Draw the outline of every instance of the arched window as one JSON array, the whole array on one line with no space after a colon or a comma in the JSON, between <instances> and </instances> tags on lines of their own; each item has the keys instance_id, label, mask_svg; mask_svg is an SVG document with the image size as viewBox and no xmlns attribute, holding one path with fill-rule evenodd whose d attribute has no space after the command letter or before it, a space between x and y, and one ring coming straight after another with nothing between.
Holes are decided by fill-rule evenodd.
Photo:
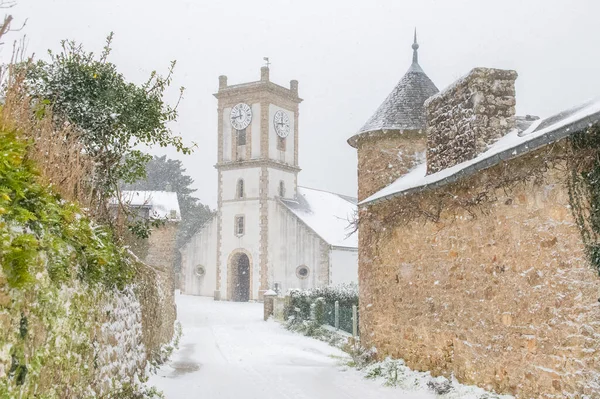
<instances>
[{"instance_id":1,"label":"arched window","mask_svg":"<svg viewBox=\"0 0 600 399\"><path fill-rule=\"evenodd\" d=\"M279 186L279 196L281 197L285 197L285 183L282 181L280 181Z\"/></svg>"},{"instance_id":2,"label":"arched window","mask_svg":"<svg viewBox=\"0 0 600 399\"><path fill-rule=\"evenodd\" d=\"M245 231L245 223L244 216L236 216L235 219L235 234L236 236L240 236L244 235Z\"/></svg>"},{"instance_id":3,"label":"arched window","mask_svg":"<svg viewBox=\"0 0 600 399\"><path fill-rule=\"evenodd\" d=\"M244 192L245 187L244 186L244 181L243 179L239 179L237 183L237 190L236 194L237 198L244 198L245 193Z\"/></svg>"}]
</instances>

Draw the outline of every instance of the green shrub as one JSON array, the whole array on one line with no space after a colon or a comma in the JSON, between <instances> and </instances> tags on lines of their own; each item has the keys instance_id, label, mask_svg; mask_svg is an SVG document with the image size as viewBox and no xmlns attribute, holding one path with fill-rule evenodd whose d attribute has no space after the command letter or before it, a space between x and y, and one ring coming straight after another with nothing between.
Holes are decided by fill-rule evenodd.
<instances>
[{"instance_id":1,"label":"green shrub","mask_svg":"<svg viewBox=\"0 0 600 399\"><path fill-rule=\"evenodd\" d=\"M115 244L111 231L107 228L96 224L75 204L62 200L59 195L39 182L39 176L34 166L27 158L27 149L28 143L18 138L15 132L1 131L0 139L0 264L11 288L22 288L34 280L36 273L47 270L52 281L58 284L74 277L92 284L102 283L109 288L122 289L133 277L133 269L128 260L124 249Z\"/></svg>"}]
</instances>

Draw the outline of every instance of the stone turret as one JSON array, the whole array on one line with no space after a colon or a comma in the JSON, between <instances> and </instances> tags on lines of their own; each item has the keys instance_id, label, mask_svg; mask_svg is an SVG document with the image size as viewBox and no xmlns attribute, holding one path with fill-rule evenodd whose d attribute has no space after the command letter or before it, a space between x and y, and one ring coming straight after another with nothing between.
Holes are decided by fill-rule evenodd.
<instances>
[{"instance_id":1,"label":"stone turret","mask_svg":"<svg viewBox=\"0 0 600 399\"><path fill-rule=\"evenodd\" d=\"M362 200L393 182L397 178L408 172L411 168L425 159L427 139L425 131L426 121L424 103L427 99L439 91L420 66L418 62L418 44L415 30L414 44L412 44L413 58L411 66L393 90L375 112L358 132L348 140L349 144L358 150L358 199Z\"/></svg>"}]
</instances>

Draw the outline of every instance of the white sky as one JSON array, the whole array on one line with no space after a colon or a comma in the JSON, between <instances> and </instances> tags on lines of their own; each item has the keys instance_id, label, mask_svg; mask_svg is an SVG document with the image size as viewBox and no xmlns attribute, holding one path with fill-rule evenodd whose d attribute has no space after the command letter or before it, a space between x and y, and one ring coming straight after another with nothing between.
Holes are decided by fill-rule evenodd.
<instances>
[{"instance_id":1,"label":"white sky","mask_svg":"<svg viewBox=\"0 0 600 399\"><path fill-rule=\"evenodd\" d=\"M299 93L304 100L300 109L300 167L299 184L356 196L356 153L344 140L359 129L389 93L411 64L413 28L418 28L420 64L440 90L476 66L517 69L517 113L547 116L600 95L600 36L597 19L600 14L600 0L505 0L501 1L459 0L314 1L266 0L193 1L187 0L19 0L12 12L17 22L29 18L25 31L29 52L45 58L47 48L57 49L61 39L75 39L91 51L100 52L107 34L115 31L114 51L110 59L129 80L142 83L153 69L165 72L171 59L179 61L171 95L175 99L179 85L187 89L174 130L188 142L199 143L193 156L181 157L198 190L197 196L212 207L216 205L217 176L214 167L217 155L216 99L211 94L217 91L219 74L227 74L230 84L259 80L263 55L271 58L271 80L286 87L291 79L299 79ZM1 55L4 59L9 55L6 46Z\"/></svg>"}]
</instances>

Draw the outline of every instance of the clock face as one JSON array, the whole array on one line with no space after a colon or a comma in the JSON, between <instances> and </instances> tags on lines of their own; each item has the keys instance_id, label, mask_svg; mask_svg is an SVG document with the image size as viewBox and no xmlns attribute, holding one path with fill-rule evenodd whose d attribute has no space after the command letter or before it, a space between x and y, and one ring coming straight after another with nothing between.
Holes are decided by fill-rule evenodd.
<instances>
[{"instance_id":1,"label":"clock face","mask_svg":"<svg viewBox=\"0 0 600 399\"><path fill-rule=\"evenodd\" d=\"M286 112L281 110L277 110L275 114L273 120L275 131L277 135L283 138L287 137L290 132L290 122L289 117Z\"/></svg>"},{"instance_id":2,"label":"clock face","mask_svg":"<svg viewBox=\"0 0 600 399\"><path fill-rule=\"evenodd\" d=\"M230 116L231 123L234 129L238 130L242 130L246 128L250 123L252 119L252 112L250 106L244 103L239 103L232 108Z\"/></svg>"}]
</instances>

